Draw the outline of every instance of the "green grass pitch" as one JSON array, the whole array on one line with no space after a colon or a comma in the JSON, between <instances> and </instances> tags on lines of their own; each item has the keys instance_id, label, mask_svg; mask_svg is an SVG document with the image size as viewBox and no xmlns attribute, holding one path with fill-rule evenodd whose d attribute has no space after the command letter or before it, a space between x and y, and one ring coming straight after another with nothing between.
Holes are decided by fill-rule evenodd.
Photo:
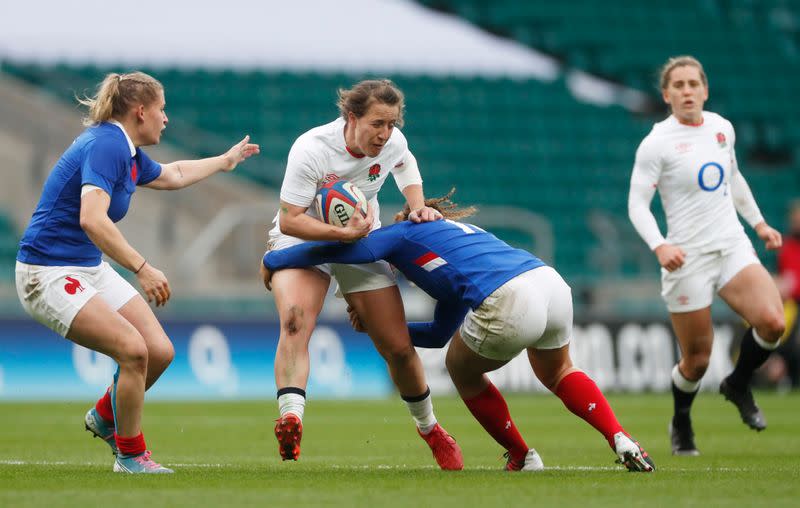
<instances>
[{"instance_id":1,"label":"green grass pitch","mask_svg":"<svg viewBox=\"0 0 800 508\"><path fill-rule=\"evenodd\" d=\"M615 457L601 436L581 420L569 413L553 395L508 396L511 411L529 445L538 449L547 469L540 473L504 473L502 451L470 415L459 399L440 397L434 401L438 419L456 437L465 455L464 472L439 472L424 442L417 436L402 401L310 401L306 411L302 453L299 462L280 462L272 429L277 406L274 401L215 403L147 403L144 432L155 459L177 470L175 475L154 477L128 476L111 473L112 457L106 445L83 430L82 420L87 403L1 403L0 413L0 507L123 506L159 506L204 508L222 506L341 506L412 507L595 506L800 506L800 395L755 394L770 426L759 434L742 425L734 408L717 394L701 393L695 403L694 420L701 457L671 457L666 429L672 409L669 395L612 395L609 399L622 423L644 445L659 467L655 474L629 474L613 462Z\"/></svg>"}]
</instances>

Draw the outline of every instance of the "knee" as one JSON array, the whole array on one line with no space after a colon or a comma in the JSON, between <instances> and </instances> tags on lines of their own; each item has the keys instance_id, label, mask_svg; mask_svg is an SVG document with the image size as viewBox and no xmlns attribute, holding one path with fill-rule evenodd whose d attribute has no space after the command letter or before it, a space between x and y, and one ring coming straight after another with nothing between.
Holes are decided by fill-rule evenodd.
<instances>
[{"instance_id":1,"label":"knee","mask_svg":"<svg viewBox=\"0 0 800 508\"><path fill-rule=\"evenodd\" d=\"M561 380L568 374L567 370L569 369L578 370L571 367L566 367L562 368L558 368L554 370L550 370L545 372L537 372L535 373L540 382L551 392L556 393Z\"/></svg>"},{"instance_id":2,"label":"knee","mask_svg":"<svg viewBox=\"0 0 800 508\"><path fill-rule=\"evenodd\" d=\"M301 335L308 327L305 325L304 320L307 313L300 305L291 305L285 315L281 315L281 323L282 335L290 337Z\"/></svg>"},{"instance_id":3,"label":"knee","mask_svg":"<svg viewBox=\"0 0 800 508\"><path fill-rule=\"evenodd\" d=\"M760 336L767 342L775 342L781 338L785 331L785 319L782 312L771 311L764 313L760 325L756 327Z\"/></svg>"},{"instance_id":4,"label":"knee","mask_svg":"<svg viewBox=\"0 0 800 508\"><path fill-rule=\"evenodd\" d=\"M144 339L137 333L125 338L122 346L118 351L116 359L121 368L130 369L143 374L147 371L149 353Z\"/></svg>"},{"instance_id":5,"label":"knee","mask_svg":"<svg viewBox=\"0 0 800 508\"><path fill-rule=\"evenodd\" d=\"M531 365L535 375L542 385L555 394L561 381L568 375L574 372L582 372L569 361L569 357L565 358L555 358L550 361L545 360L531 361ZM529 358L535 358L536 353L529 350Z\"/></svg>"},{"instance_id":6,"label":"knee","mask_svg":"<svg viewBox=\"0 0 800 508\"><path fill-rule=\"evenodd\" d=\"M414 360L417 356L416 350L414 348L410 343L381 349L381 353L387 363L393 366L403 366L408 364Z\"/></svg>"},{"instance_id":7,"label":"knee","mask_svg":"<svg viewBox=\"0 0 800 508\"><path fill-rule=\"evenodd\" d=\"M151 365L161 365L165 367L171 364L174 358L175 353L174 346L166 335L163 335L161 340L157 341L157 344L152 344L148 349L148 360Z\"/></svg>"},{"instance_id":8,"label":"knee","mask_svg":"<svg viewBox=\"0 0 800 508\"><path fill-rule=\"evenodd\" d=\"M698 381L703 377L708 367L710 359L710 354L704 352L689 355L684 357L680 370L683 376L690 381Z\"/></svg>"}]
</instances>

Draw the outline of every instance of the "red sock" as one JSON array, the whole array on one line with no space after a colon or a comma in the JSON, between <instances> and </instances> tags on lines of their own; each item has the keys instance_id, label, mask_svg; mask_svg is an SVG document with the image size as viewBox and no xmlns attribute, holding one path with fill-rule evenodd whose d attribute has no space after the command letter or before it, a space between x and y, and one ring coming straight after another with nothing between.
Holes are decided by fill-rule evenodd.
<instances>
[{"instance_id":1,"label":"red sock","mask_svg":"<svg viewBox=\"0 0 800 508\"><path fill-rule=\"evenodd\" d=\"M114 421L113 409L110 395L111 389L110 387L101 398L97 402L95 408L100 417L108 423L113 425Z\"/></svg>"},{"instance_id":2,"label":"red sock","mask_svg":"<svg viewBox=\"0 0 800 508\"><path fill-rule=\"evenodd\" d=\"M523 462L528 451L528 447L515 425L510 416L506 402L501 394L491 382L485 391L475 397L464 401L469 410L484 428L504 449L508 450L511 458L518 462Z\"/></svg>"},{"instance_id":3,"label":"red sock","mask_svg":"<svg viewBox=\"0 0 800 508\"><path fill-rule=\"evenodd\" d=\"M146 450L146 444L142 433L140 432L136 437L124 437L114 434L117 446L121 454L129 456L143 454Z\"/></svg>"},{"instance_id":4,"label":"red sock","mask_svg":"<svg viewBox=\"0 0 800 508\"><path fill-rule=\"evenodd\" d=\"M581 371L576 371L563 378L557 387L556 394L569 410L589 423L605 437L610 446L614 449L614 435L623 430L607 401L593 380Z\"/></svg>"}]
</instances>

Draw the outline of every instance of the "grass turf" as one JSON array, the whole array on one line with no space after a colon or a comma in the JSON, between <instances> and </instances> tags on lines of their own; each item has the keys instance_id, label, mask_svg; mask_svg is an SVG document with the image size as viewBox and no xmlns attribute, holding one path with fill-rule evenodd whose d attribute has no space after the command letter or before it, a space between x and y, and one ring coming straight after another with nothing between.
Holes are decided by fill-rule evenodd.
<instances>
[{"instance_id":1,"label":"grass turf","mask_svg":"<svg viewBox=\"0 0 800 508\"><path fill-rule=\"evenodd\" d=\"M81 429L86 403L0 403L0 507L125 505L213 507L220 506L432 506L436 507L499 506L522 503L543 506L797 506L800 489L800 393L785 395L762 393L755 395L770 423L766 432L756 433L741 423L734 407L715 394L702 393L695 404L694 421L701 457L671 457L666 427L672 411L670 395L616 395L608 398L624 426L639 440L655 460L658 470L653 474L629 474L613 462L615 458L602 437L581 420L569 413L554 396L508 396L511 412L529 445L538 449L547 469L540 473L504 473L502 451L481 428L458 399L440 397L435 402L438 419L457 439L465 455L464 472L440 472L400 401L311 401L307 409L300 461L280 462L272 429L276 408L274 401L215 403L147 403L144 430L155 459L177 470L175 475L152 477L112 474L113 459L107 446Z\"/></svg>"}]
</instances>

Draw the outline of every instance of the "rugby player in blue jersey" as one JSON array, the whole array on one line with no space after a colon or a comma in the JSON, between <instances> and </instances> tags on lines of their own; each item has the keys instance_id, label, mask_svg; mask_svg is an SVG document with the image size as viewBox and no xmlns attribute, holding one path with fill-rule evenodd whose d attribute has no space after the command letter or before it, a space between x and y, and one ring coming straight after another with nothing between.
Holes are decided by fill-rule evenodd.
<instances>
[{"instance_id":1,"label":"rugby player in blue jersey","mask_svg":"<svg viewBox=\"0 0 800 508\"><path fill-rule=\"evenodd\" d=\"M89 108L87 128L60 157L46 181L38 204L20 243L16 267L16 286L23 308L36 320L75 343L114 358L119 367L110 388L85 417L86 428L109 444L116 456L113 471L129 473L172 473L151 458L140 428L145 391L159 378L174 357L174 348L154 314L137 290L100 257L104 254L134 274L148 300L161 307L172 296L166 276L129 244L115 224L126 214L137 185L164 190L181 189L221 171L230 171L260 149L246 137L220 156L197 160L178 161L162 165L152 160L138 147L157 144L167 123L163 85L151 76L140 72L124 74L109 73L98 88L97 96L80 101Z\"/></svg>"},{"instance_id":2,"label":"rugby player in blue jersey","mask_svg":"<svg viewBox=\"0 0 800 508\"><path fill-rule=\"evenodd\" d=\"M454 221L472 214L475 208L459 209L448 199L452 193L442 198L429 200L425 204L441 212L446 220L418 224L408 221L409 207L396 218L402 222L372 231L368 236L354 243L309 242L264 254L260 272L268 290L273 272L281 269L306 267L326 263L364 263L386 260L437 301L433 322L409 324L409 333L415 346L441 348L450 341L445 363L459 394L471 412L486 430L507 452L506 470L543 470L543 463L537 452L526 444L510 416L505 400L485 374L501 367L525 349L534 373L544 385L559 397L569 410L585 420L603 435L621 463L630 471L653 471L655 463L621 426L601 391L587 375L572 365L569 354L573 314L570 288L556 271L528 252L513 248L477 226ZM357 229L362 221L371 221L372 209L364 219L357 213L345 227Z\"/></svg>"}]
</instances>

